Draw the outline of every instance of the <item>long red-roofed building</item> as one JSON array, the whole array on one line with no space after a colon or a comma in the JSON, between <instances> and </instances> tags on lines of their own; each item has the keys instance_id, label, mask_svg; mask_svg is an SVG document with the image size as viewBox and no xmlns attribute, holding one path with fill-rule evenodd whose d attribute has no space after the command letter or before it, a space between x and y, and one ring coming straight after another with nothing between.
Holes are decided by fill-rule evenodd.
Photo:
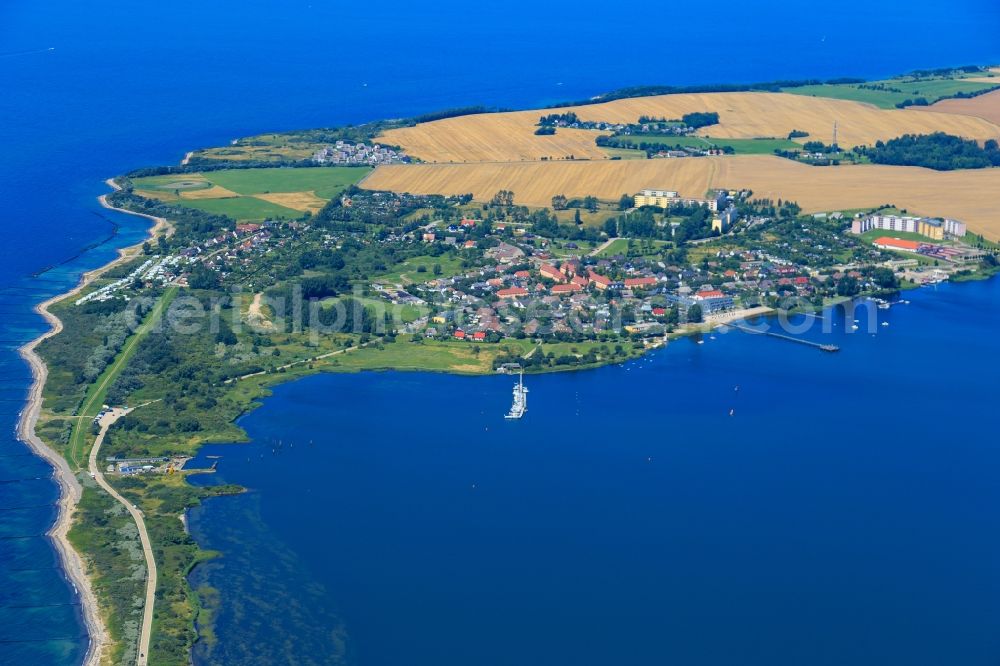
<instances>
[{"instance_id":1,"label":"long red-roofed building","mask_svg":"<svg viewBox=\"0 0 1000 666\"><path fill-rule=\"evenodd\" d=\"M629 278L624 280L624 286L627 288L648 288L656 285L657 281L654 277L641 277L639 278Z\"/></svg>"},{"instance_id":2,"label":"long red-roofed building","mask_svg":"<svg viewBox=\"0 0 1000 666\"><path fill-rule=\"evenodd\" d=\"M510 299L527 296L529 291L521 287L509 287L511 288L501 289L497 291L497 296L502 299Z\"/></svg>"},{"instance_id":3,"label":"long red-roofed building","mask_svg":"<svg viewBox=\"0 0 1000 666\"><path fill-rule=\"evenodd\" d=\"M590 270L589 275L590 282L599 290L607 290L613 282L607 277Z\"/></svg>"},{"instance_id":4,"label":"long red-roofed building","mask_svg":"<svg viewBox=\"0 0 1000 666\"><path fill-rule=\"evenodd\" d=\"M559 284L552 287L550 291L553 294L565 294L580 291L584 288L578 284L570 283L565 284Z\"/></svg>"},{"instance_id":5,"label":"long red-roofed building","mask_svg":"<svg viewBox=\"0 0 1000 666\"><path fill-rule=\"evenodd\" d=\"M923 244L918 242L896 238L884 237L879 237L873 241L873 245L882 249L886 249L912 252L916 252Z\"/></svg>"},{"instance_id":6,"label":"long red-roofed building","mask_svg":"<svg viewBox=\"0 0 1000 666\"><path fill-rule=\"evenodd\" d=\"M550 264L542 264L539 268L539 273L544 277L560 282L565 280L566 276L555 267Z\"/></svg>"}]
</instances>

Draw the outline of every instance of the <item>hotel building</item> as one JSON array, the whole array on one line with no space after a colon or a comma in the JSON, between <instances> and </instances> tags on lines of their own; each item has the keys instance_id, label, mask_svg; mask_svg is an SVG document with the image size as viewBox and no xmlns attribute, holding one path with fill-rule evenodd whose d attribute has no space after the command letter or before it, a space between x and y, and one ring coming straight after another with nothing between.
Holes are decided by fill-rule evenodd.
<instances>
[{"instance_id":1,"label":"hotel building","mask_svg":"<svg viewBox=\"0 0 1000 666\"><path fill-rule=\"evenodd\" d=\"M921 218L909 216L883 215L872 215L868 217L853 219L851 232L855 234L862 234L870 230L893 231L919 234L935 240L942 240L946 238L959 238L966 235L966 225L959 221L952 219Z\"/></svg>"}]
</instances>

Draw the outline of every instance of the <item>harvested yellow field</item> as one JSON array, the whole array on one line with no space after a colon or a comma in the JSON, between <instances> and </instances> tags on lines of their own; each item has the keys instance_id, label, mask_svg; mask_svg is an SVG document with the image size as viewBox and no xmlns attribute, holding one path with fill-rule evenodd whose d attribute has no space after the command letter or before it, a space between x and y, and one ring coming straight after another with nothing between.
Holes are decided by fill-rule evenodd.
<instances>
[{"instance_id":1,"label":"harvested yellow field","mask_svg":"<svg viewBox=\"0 0 1000 666\"><path fill-rule=\"evenodd\" d=\"M720 117L719 125L703 128L700 133L721 138L784 137L793 129L810 132L810 138L828 142L832 139L833 122L838 122L838 142L845 147L873 143L879 139L888 139L907 133L925 133L939 130L958 135L982 139L1000 137L1000 126L976 119L942 119L927 112L880 109L870 105L851 101L780 93L719 93L671 95L623 100L598 105L579 107L578 114L583 120L597 120L597 116L613 114L612 120L618 122L633 122L641 115L678 118L687 113L702 111L716 111Z\"/></svg>"},{"instance_id":2,"label":"harvested yellow field","mask_svg":"<svg viewBox=\"0 0 1000 666\"><path fill-rule=\"evenodd\" d=\"M559 129L555 135L541 136L534 134L540 113L533 111L475 115L446 119L385 132L379 139L387 143L402 146L407 153L428 162L461 162L532 161L544 159L563 160L572 156L578 159L606 159L608 155L595 145L595 136L607 133L585 130Z\"/></svg>"},{"instance_id":3,"label":"harvested yellow field","mask_svg":"<svg viewBox=\"0 0 1000 666\"><path fill-rule=\"evenodd\" d=\"M927 107L930 111L943 113L973 116L1000 125L1000 90L998 90L968 99L953 99L943 100ZM999 77L996 84L1000 85Z\"/></svg>"},{"instance_id":4,"label":"harvested yellow field","mask_svg":"<svg viewBox=\"0 0 1000 666\"><path fill-rule=\"evenodd\" d=\"M793 129L809 132L810 138L830 142L834 123L838 123L839 144L845 147L872 143L910 133L944 132L981 140L1000 137L1000 124L974 117L920 110L888 110L852 101L780 93L742 92L667 95L620 100L585 106L455 117L386 132L382 137L385 142L402 146L409 154L428 162L471 162L563 159L570 155L580 159L608 159L594 144L595 131L559 129L553 137L534 135L539 116L549 113L575 112L581 120L633 123L642 115L675 119L692 112L718 112L720 123L701 130L701 134L723 138L785 137Z\"/></svg>"},{"instance_id":5,"label":"harvested yellow field","mask_svg":"<svg viewBox=\"0 0 1000 666\"><path fill-rule=\"evenodd\" d=\"M425 194L459 194L472 193L476 200L487 200L502 188L515 192L515 201L520 204L550 206L552 197L561 193L571 198L593 195L603 199L617 199L624 193L633 193L646 187L676 190L687 196L696 197L704 195L720 165L715 158L604 161L501 163L465 165L395 165L379 167L360 185L365 188Z\"/></svg>"},{"instance_id":6,"label":"harvested yellow field","mask_svg":"<svg viewBox=\"0 0 1000 666\"><path fill-rule=\"evenodd\" d=\"M232 198L239 197L239 194L230 190L214 184L213 186L205 189L196 189L180 191L180 198L193 200Z\"/></svg>"},{"instance_id":7,"label":"harvested yellow field","mask_svg":"<svg viewBox=\"0 0 1000 666\"><path fill-rule=\"evenodd\" d=\"M295 210L306 212L317 212L326 204L326 200L320 198L312 191L307 192L275 193L256 194L250 196Z\"/></svg>"},{"instance_id":8,"label":"harvested yellow field","mask_svg":"<svg viewBox=\"0 0 1000 666\"><path fill-rule=\"evenodd\" d=\"M363 187L421 194L473 194L477 200L486 201L502 188L514 191L516 203L535 206L550 206L552 196L582 197L592 195L609 201L644 188L672 189L688 196L700 196L710 188L750 188L757 196L795 200L808 212L870 207L891 203L917 214L955 217L966 222L971 230L1000 240L1000 217L992 193L1000 191L1000 169L939 172L920 168L875 165L813 167L773 156L739 156L656 160L454 165L397 165L380 167L363 183Z\"/></svg>"}]
</instances>

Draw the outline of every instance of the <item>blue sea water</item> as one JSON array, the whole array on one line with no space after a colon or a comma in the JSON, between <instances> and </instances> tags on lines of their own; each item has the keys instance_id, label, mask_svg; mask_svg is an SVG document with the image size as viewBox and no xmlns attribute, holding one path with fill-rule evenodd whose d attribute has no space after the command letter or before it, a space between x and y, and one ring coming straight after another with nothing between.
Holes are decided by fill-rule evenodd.
<instances>
[{"instance_id":1,"label":"blue sea water","mask_svg":"<svg viewBox=\"0 0 1000 666\"><path fill-rule=\"evenodd\" d=\"M990 339L976 324L996 307L995 290L983 285L954 288L947 299L924 300L912 334L926 338L903 360L888 335L870 343L870 365L847 353L805 377L795 372L799 356L782 347L762 372L800 385L765 384L776 399L740 395L770 437L743 446L707 417L695 433L686 406L710 405L767 343L731 339L682 352L671 349L640 367L533 380L532 411L518 438L508 430L474 430L493 421L507 382L401 374L319 378L280 389L273 402L326 390L356 408L313 400L296 407L317 442L368 441L364 449L332 445L321 450L341 479L336 455L352 456L358 477L344 487L322 484L341 526L326 526L338 549L318 553L291 522L275 523L289 486L274 494L226 459L222 473L260 490L229 502L213 502L193 520L212 539L238 544L217 566L231 569L241 556L262 589L288 581L288 614L267 614L248 600L220 611L221 650L235 650L233 617L278 630L268 649L341 637L296 635L305 613L344 630L361 663L509 662L520 645L519 662L559 661L559 654L604 656L619 664L690 648L704 637L703 663L748 663L784 640L789 655L851 646L859 655L879 655L914 644L926 648L911 663L961 646L982 664L993 614L989 514L989 421L950 417L983 413L990 393L971 390L992 371L995 347L977 358L953 355ZM178 161L186 150L256 132L362 121L470 104L521 106L585 97L619 86L842 76L883 76L914 68L1000 61L1000 8L986 0L953 3L945 13L933 2L745 3L731 1L664 8L643 3L579 3L558 10L531 3L344 3L313 0L142 3L0 2L0 222L0 419L7 434L0 438L0 663L77 664L87 648L75 597L46 538L57 492L48 467L13 436L31 377L16 348L45 329L31 308L143 237L146 222L99 209L104 178L132 167ZM298 436L296 424L269 424L267 407L247 420L258 438ZM637 374L667 378L685 358L696 369L688 385L622 382ZM842 631L824 643L800 629L809 620ZM868 541L836 541L852 523L871 525ZM872 504L872 470L883 470L886 505ZM247 528L221 530L216 512L247 517ZM800 401L810 396L824 409L822 422L807 418ZM300 464L274 479L309 478L316 470ZM627 455L657 454L647 467L631 470ZM877 399L866 388L873 374L885 378ZM399 437L403 415L424 420ZM631 596L644 574L645 606ZM577 405L582 416L564 422L565 405ZM824 489L829 495L804 497L792 491ZM353 403L346 385L371 399ZM927 546L901 556L900 543ZM487 492L459 497L474 482ZM640 529L656 518L664 533ZM909 413L922 427L900 425Z\"/></svg>"},{"instance_id":2,"label":"blue sea water","mask_svg":"<svg viewBox=\"0 0 1000 666\"><path fill-rule=\"evenodd\" d=\"M1000 461L993 416L1000 318L1000 280L907 293L912 303L878 313L877 334L849 331L853 319L837 314L830 335L802 334L842 346L838 354L737 332L677 342L640 360L602 370L529 377L529 411L521 422L504 421L512 379L397 373L316 376L282 386L240 422L253 439L249 445L209 445L202 455L218 457L218 473L199 482L236 482L251 489L245 496L212 499L191 513L190 527L200 543L225 555L194 572L192 584L218 587L217 647L199 646L195 663L322 663L343 644L350 663L508 666L513 664L858 665L995 664L1000 653L1000 490L995 473Z\"/></svg>"}]
</instances>

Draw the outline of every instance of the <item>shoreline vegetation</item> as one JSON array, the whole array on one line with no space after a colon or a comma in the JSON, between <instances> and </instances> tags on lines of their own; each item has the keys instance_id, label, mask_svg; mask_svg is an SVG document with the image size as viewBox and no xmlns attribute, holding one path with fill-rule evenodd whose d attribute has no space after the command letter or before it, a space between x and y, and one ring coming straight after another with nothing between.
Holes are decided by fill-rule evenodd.
<instances>
[{"instance_id":1,"label":"shoreline vegetation","mask_svg":"<svg viewBox=\"0 0 1000 666\"><path fill-rule=\"evenodd\" d=\"M395 245L387 256L369 253L348 236L385 222L386 202L357 188L372 172L352 167L360 177L317 186L310 179L309 190L274 191L253 181L259 162L211 162L199 151L190 151L179 166L139 170L107 182L114 192L98 197L103 207L151 220L147 241L119 250L117 259L84 274L74 288L34 307L51 328L20 349L35 378L18 426L19 436L52 465L60 490L58 517L49 534L79 595L90 642L85 664L146 662L188 664L193 643L211 638L210 614L199 600L213 590L191 590L186 577L197 564L216 555L199 549L183 525L187 510L207 497L243 492L229 485L192 486L185 477L207 470L183 470L183 462L206 443L247 441L234 420L258 406L272 386L315 373L387 370L491 374L508 361L523 364L529 373L590 369L635 358L680 337L704 334L735 319L770 317L782 312L776 302L747 302L739 309L697 316L688 323L669 322L660 336L534 341L531 336L488 341L489 346L406 333L413 322L427 323L431 312L411 303L389 333L377 328L364 299L348 287L374 279L379 289L406 289L484 265L452 248L431 246L445 229L430 217L451 206L463 216L474 213L470 200L393 195L388 208L404 222L401 232L422 240L410 254ZM200 268L229 252L206 243L195 268L167 289L143 286L149 300L134 307L140 326L125 332L103 329L100 316L72 322L86 332L78 343L102 347L104 360L95 367L85 348L68 351L51 343L63 330L69 300L127 279L142 283L135 271L140 262L169 257L172 237L209 239L223 227L238 238L240 248L252 248L265 220L231 218L220 212L235 201L257 197L301 215L270 228L284 250L316 242L315 252L296 250L298 275L326 304L357 312L360 335L332 335L318 342L278 330L284 315L269 308L261 297L278 289L259 274L293 275L284 263L252 268L234 261L217 271L249 291L214 303L209 296L220 288L219 276ZM553 218L524 209L537 227L553 228L556 240L543 247L556 263L565 247L587 242L596 256L622 240L624 255L640 263L657 255L681 265L709 266L712 250L726 250L727 235L692 235L689 244L659 237L654 221L688 230L712 222L701 210L638 209L634 232L651 234L639 239L620 237L622 209L595 200L576 207L576 226L563 224L568 209L555 210ZM169 459L158 474L109 475L107 482L146 519L137 527L98 490L81 464L98 433L88 429L92 417L103 416L105 403L125 405L131 409L99 432L110 455ZM194 352L164 333L155 344L144 338L146 325L174 299L179 284L212 310L257 323L237 336L225 316ZM136 543L148 541L159 570L154 607L138 603L141 622L136 617L137 599L142 599ZM855 290L820 299L819 289L832 289L833 282L815 279L816 297L791 311L820 311L856 297L860 274L837 280L855 280ZM800 213L793 203L747 201L747 213L768 209L787 227ZM324 130L323 139L372 140L387 124L376 122L342 131ZM475 210L491 215L522 215L510 194ZM349 249L358 266L347 281L334 282L319 269L346 271L342 257ZM425 122L485 111L475 107L420 117ZM114 318L124 310L115 308L100 299L92 302L94 311ZM310 237L305 223L322 224L326 236L338 235L334 244L321 233ZM50 392L52 382L74 389L58 399ZM886 280L885 293L917 286ZM136 653L152 627L151 643L141 658ZM47 353L68 361L54 372ZM183 182L154 179L185 174L197 176ZM228 359L238 372L221 362L199 366L206 359ZM379 244L397 232L379 227ZM975 279L995 272L956 275L955 279ZM125 554L104 557L110 543ZM659 317L677 317L668 302ZM226 168L243 170L240 179L225 175ZM135 191L138 180L159 190ZM487 229L472 242L487 246ZM501 250L513 238L509 229L498 246ZM305 166L300 154L290 166ZM216 170L229 180L221 187Z\"/></svg>"}]
</instances>

